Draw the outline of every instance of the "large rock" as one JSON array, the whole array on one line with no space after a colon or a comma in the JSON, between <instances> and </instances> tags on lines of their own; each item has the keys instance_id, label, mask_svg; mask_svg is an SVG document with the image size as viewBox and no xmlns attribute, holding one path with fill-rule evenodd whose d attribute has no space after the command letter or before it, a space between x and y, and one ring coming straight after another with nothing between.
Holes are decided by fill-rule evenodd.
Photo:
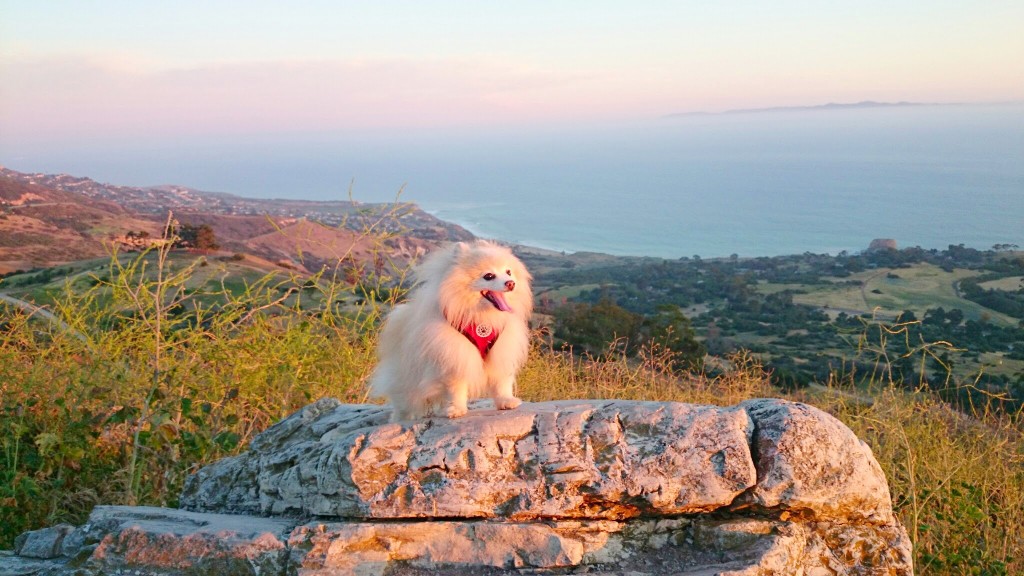
<instances>
[{"instance_id":1,"label":"large rock","mask_svg":"<svg viewBox=\"0 0 1024 576\"><path fill-rule=\"evenodd\" d=\"M755 400L740 404L754 420L756 430L752 445L757 471L758 483L738 500L766 508L781 508L817 519L836 519L881 524L895 523L886 478L867 445L856 437L849 428L834 418L811 406L790 402Z\"/></svg>"},{"instance_id":2,"label":"large rock","mask_svg":"<svg viewBox=\"0 0 1024 576\"><path fill-rule=\"evenodd\" d=\"M689 514L725 507L757 481L750 450L752 422L745 410L683 404L606 401L528 403L513 411L475 410L461 420L430 419L388 424L386 408L343 406L325 399L297 413L255 440L250 451L205 468L189 479L181 499L183 509L239 513L290 514L368 519L441 517L452 518L508 518L518 520L545 518L621 519L639 516Z\"/></svg>"},{"instance_id":3,"label":"large rock","mask_svg":"<svg viewBox=\"0 0 1024 576\"><path fill-rule=\"evenodd\" d=\"M34 572L4 572L0 574L114 574L124 569L177 574L487 574L565 572L710 575L829 574L913 574L909 540L893 514L885 478L866 445L834 418L810 406L775 400L755 400L727 408L672 403L584 401L525 404L513 412L478 408L459 420L431 419L389 424L386 408L344 404L328 399L309 406L257 436L248 452L202 469L188 481L180 502L187 511L99 506L83 529L35 536L47 556L59 547L52 540L62 536L62 556ZM6 564L22 566L29 558L8 557Z\"/></svg>"},{"instance_id":4,"label":"large rock","mask_svg":"<svg viewBox=\"0 0 1024 576\"><path fill-rule=\"evenodd\" d=\"M231 575L382 576L497 574L563 574L572 568L595 574L719 576L753 576L807 574L911 574L907 536L900 526L847 525L832 523L805 523L768 519L695 516L663 519L535 521L522 523L490 520L387 521L383 522L340 521L330 522L205 513L146 507L99 506L74 534L76 543L58 559L42 560L0 553L0 576L104 576L149 574L213 576Z\"/></svg>"},{"instance_id":5,"label":"large rock","mask_svg":"<svg viewBox=\"0 0 1024 576\"><path fill-rule=\"evenodd\" d=\"M898 248L896 240L885 238L878 238L871 241L867 249L867 253L879 252L891 250L895 250Z\"/></svg>"},{"instance_id":6,"label":"large rock","mask_svg":"<svg viewBox=\"0 0 1024 576\"><path fill-rule=\"evenodd\" d=\"M5 559L0 555L0 576L67 574L85 575L134 574L284 574L290 570L291 562L288 538L295 524L294 520L215 514L198 514L165 508L114 506L96 506L86 524L73 530L66 529L57 553L48 555L50 562L31 562L23 552Z\"/></svg>"},{"instance_id":7,"label":"large rock","mask_svg":"<svg viewBox=\"0 0 1024 576\"><path fill-rule=\"evenodd\" d=\"M62 555L62 548L65 538L75 531L74 527L67 524L61 524L54 526L23 533L16 539L14 552L19 556L27 558L48 559L57 558Z\"/></svg>"}]
</instances>

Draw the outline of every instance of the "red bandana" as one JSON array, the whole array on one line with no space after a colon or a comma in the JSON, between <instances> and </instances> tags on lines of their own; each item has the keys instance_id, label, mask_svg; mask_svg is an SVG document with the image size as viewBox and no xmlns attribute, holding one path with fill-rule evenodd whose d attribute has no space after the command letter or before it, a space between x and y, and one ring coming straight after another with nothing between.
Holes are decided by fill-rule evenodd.
<instances>
[{"instance_id":1,"label":"red bandana","mask_svg":"<svg viewBox=\"0 0 1024 576\"><path fill-rule=\"evenodd\" d=\"M475 344L479 351L482 358L486 358L489 351L493 346L499 335L498 331L487 325L483 325L469 324L462 330L462 334Z\"/></svg>"}]
</instances>

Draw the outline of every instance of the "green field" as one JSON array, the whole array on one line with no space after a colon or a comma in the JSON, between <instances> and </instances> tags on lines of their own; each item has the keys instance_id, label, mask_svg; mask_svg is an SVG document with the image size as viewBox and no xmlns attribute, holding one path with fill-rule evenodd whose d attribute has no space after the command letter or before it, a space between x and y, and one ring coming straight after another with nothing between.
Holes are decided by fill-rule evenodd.
<instances>
[{"instance_id":1,"label":"green field","mask_svg":"<svg viewBox=\"0 0 1024 576\"><path fill-rule=\"evenodd\" d=\"M979 275L976 271L961 269L948 272L936 266L922 263L907 268L870 270L840 279L833 279L831 285L815 285L799 286L805 293L794 295L794 302L852 314L872 314L879 317L894 317L904 310L909 310L921 318L927 309L941 307L948 309L958 308L963 311L965 319L986 320L1004 326L1016 326L1018 321L1006 315L989 309L961 297L954 286L959 280ZM765 284L762 290L769 291L775 286L793 286Z\"/></svg>"},{"instance_id":2,"label":"green field","mask_svg":"<svg viewBox=\"0 0 1024 576\"><path fill-rule=\"evenodd\" d=\"M537 294L537 299L540 300L546 298L550 299L552 302L559 303L566 299L570 299L577 298L582 292L601 288L602 284L584 284L586 285L568 286L564 286L557 288L544 291Z\"/></svg>"},{"instance_id":3,"label":"green field","mask_svg":"<svg viewBox=\"0 0 1024 576\"><path fill-rule=\"evenodd\" d=\"M1024 276L1012 276L984 282L979 284L982 288L987 289L1010 291L1015 291L1024 288Z\"/></svg>"}]
</instances>

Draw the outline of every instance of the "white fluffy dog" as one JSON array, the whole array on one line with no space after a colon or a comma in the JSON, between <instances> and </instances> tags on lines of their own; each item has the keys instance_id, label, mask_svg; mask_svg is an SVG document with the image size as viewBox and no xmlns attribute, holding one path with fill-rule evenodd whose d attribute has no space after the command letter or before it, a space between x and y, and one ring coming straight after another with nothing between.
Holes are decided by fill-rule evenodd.
<instances>
[{"instance_id":1,"label":"white fluffy dog","mask_svg":"<svg viewBox=\"0 0 1024 576\"><path fill-rule=\"evenodd\" d=\"M409 301L393 308L381 333L378 351L379 363L371 379L371 395L389 398L393 408L392 421L417 418L433 414L456 418L466 414L468 399L491 397L499 410L514 409L522 403L514 394L515 379L529 352L528 319L532 310L531 278L525 267L508 249L486 241L459 243L431 254L414 272L417 284L409 296Z\"/></svg>"}]
</instances>

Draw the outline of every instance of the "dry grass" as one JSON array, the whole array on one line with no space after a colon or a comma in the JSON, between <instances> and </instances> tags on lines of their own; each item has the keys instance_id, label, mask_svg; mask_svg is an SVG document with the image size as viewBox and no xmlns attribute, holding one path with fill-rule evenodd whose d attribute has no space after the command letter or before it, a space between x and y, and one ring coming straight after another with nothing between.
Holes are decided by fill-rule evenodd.
<instances>
[{"instance_id":1,"label":"dry grass","mask_svg":"<svg viewBox=\"0 0 1024 576\"><path fill-rule=\"evenodd\" d=\"M154 276L152 256L124 262L113 260L107 279L85 292L68 289L51 308L71 329L39 321L20 310L0 307L0 547L8 547L18 532L60 521L81 522L94 503L174 505L184 477L199 466L241 450L253 434L321 395L359 402L372 366L377 323L387 306L369 302L357 310L332 307L349 287L321 279L309 286L305 278L268 276L250 281L242 291L222 291L218 307L205 304L211 295L195 293L190 280L197 269L170 266ZM883 364L872 375L837 375L821 385L789 393L772 387L767 373L748 355L741 354L721 362L712 375L674 373L671 355L654 347L631 359L611 351L600 358L583 358L548 347L540 336L520 379L520 396L532 401L578 398L612 398L730 405L754 397L775 396L811 403L835 415L870 444L890 482L895 508L913 537L917 565L921 574L1024 574L1024 417L997 411L998 399L955 410L930 392L909 390L889 380ZM862 345L857 352L878 354L880 364L888 361L874 346ZM297 297L293 289L317 292L316 298Z\"/></svg>"},{"instance_id":2,"label":"dry grass","mask_svg":"<svg viewBox=\"0 0 1024 576\"><path fill-rule=\"evenodd\" d=\"M916 565L920 574L1016 574L1024 572L1024 441L1020 414L1009 415L993 410L994 404L957 411L928 392L910 392L891 385L876 387L867 393L872 402L851 401L849 395L836 392L850 389L850 383L817 394L796 397L832 412L871 446L888 479L895 508L910 533L915 546Z\"/></svg>"},{"instance_id":3,"label":"dry grass","mask_svg":"<svg viewBox=\"0 0 1024 576\"><path fill-rule=\"evenodd\" d=\"M655 347L642 350L639 358L626 358L621 351L621 346L609 344L609 351L600 358L574 356L569 350L555 350L548 347L536 347L519 380L519 394L527 401L541 401L567 399L612 399L685 402L702 404L731 405L751 398L775 395L779 392L771 387L768 376L757 361L747 353L737 354L725 362L726 370L714 376L706 374L677 373L672 369L672 353Z\"/></svg>"}]
</instances>

